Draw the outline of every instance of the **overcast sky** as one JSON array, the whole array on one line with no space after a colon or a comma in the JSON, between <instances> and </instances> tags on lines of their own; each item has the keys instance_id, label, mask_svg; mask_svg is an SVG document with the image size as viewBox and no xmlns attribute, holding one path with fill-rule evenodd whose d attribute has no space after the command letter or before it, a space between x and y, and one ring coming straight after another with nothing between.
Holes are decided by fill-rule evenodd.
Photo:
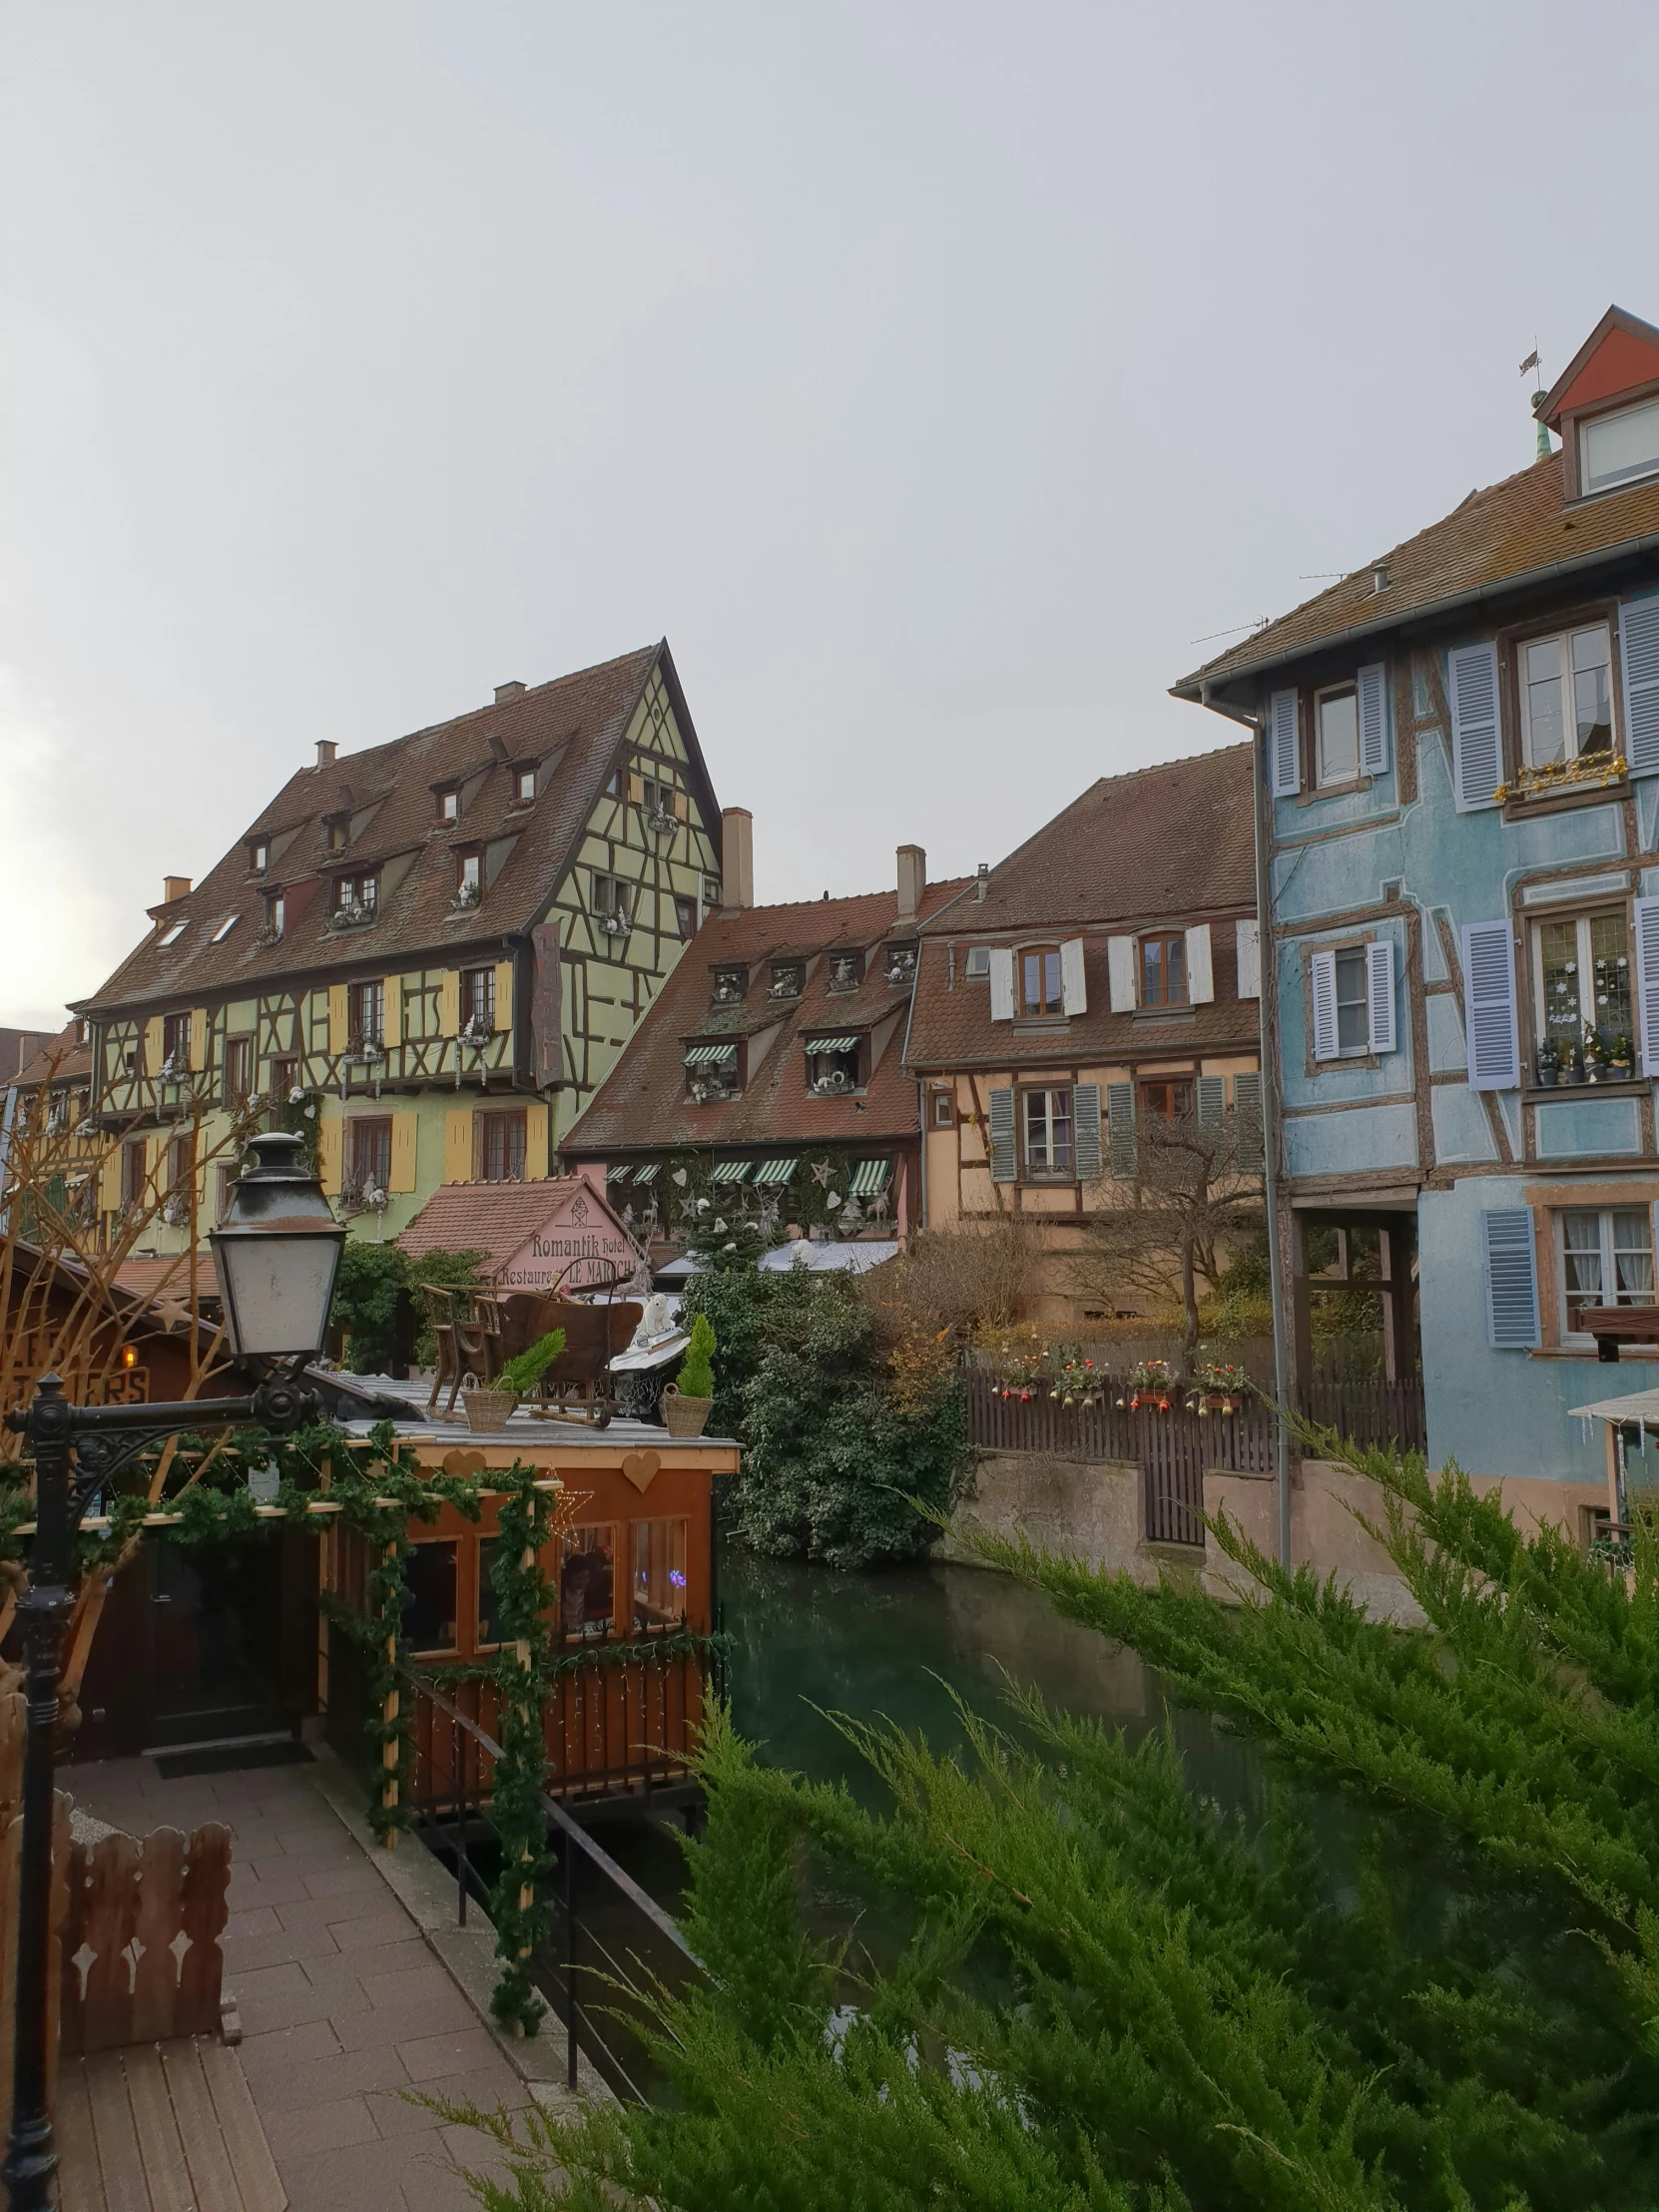
<instances>
[{"instance_id":1,"label":"overcast sky","mask_svg":"<svg viewBox=\"0 0 1659 2212\"><path fill-rule=\"evenodd\" d=\"M0 21L0 326L4 347L0 682L0 1022L55 1023L127 953L168 871L201 876L321 737L348 752L484 704L503 679L537 682L668 635L721 801L754 809L758 895L767 900L885 886L897 841L922 841L936 876L1000 856L1096 777L1227 742L1230 728L1164 694L1232 628L1283 610L1532 457L1522 359L1537 339L1552 377L1612 299L1659 320L1650 160L1659 15L1648 5L1173 5L535 0L496 5L10 0Z\"/></svg>"}]
</instances>

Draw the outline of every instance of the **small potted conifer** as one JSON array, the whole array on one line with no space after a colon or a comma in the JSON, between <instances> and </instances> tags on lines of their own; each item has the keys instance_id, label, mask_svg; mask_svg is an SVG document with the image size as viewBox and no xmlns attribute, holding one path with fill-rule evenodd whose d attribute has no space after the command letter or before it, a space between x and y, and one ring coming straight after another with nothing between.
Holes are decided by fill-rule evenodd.
<instances>
[{"instance_id":1,"label":"small potted conifer","mask_svg":"<svg viewBox=\"0 0 1659 2212\"><path fill-rule=\"evenodd\" d=\"M714 1380L712 1362L717 1340L707 1314L698 1314L693 1323L688 1349L679 1372L678 1382L666 1385L663 1394L663 1416L670 1435L695 1438L703 1433L714 1401Z\"/></svg>"},{"instance_id":2,"label":"small potted conifer","mask_svg":"<svg viewBox=\"0 0 1659 2212\"><path fill-rule=\"evenodd\" d=\"M493 1386L461 1391L469 1427L473 1432L492 1433L503 1431L522 1397L537 1389L545 1373L563 1352L566 1334L558 1328L502 1366Z\"/></svg>"}]
</instances>

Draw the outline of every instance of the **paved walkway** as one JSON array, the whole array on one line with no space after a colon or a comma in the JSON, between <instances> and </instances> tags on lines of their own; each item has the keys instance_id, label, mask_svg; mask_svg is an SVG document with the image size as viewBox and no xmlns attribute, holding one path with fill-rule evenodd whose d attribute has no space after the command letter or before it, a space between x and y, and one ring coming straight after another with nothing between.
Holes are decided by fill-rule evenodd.
<instances>
[{"instance_id":1,"label":"paved walkway","mask_svg":"<svg viewBox=\"0 0 1659 2212\"><path fill-rule=\"evenodd\" d=\"M163 1781L151 1759L71 1766L59 1778L82 1811L131 1833L223 1820L234 1832L231 1915L224 1938L227 1989L239 2006L244 2032L240 2058L292 2212L463 2212L474 2204L453 2163L456 2155L475 2168L491 2165L483 2140L471 2131L445 2127L404 2092L416 2090L458 2101L523 2106L532 2093L366 1853L321 1795L318 1768L309 1764ZM405 1838L397 1858L420 1850Z\"/></svg>"}]
</instances>

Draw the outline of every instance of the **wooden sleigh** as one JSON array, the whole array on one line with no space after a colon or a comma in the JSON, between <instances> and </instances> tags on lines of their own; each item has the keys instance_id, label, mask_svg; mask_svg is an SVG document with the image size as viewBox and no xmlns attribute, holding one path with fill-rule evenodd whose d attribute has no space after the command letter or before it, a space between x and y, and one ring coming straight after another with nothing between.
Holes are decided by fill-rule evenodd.
<instances>
[{"instance_id":1,"label":"wooden sleigh","mask_svg":"<svg viewBox=\"0 0 1659 2212\"><path fill-rule=\"evenodd\" d=\"M643 1306L636 1301L616 1299L615 1294L630 1278L626 1271L611 1268L603 1281L586 1281L579 1287L603 1303L576 1296L568 1278L576 1265L591 1270L605 1263L574 1262L546 1294L514 1293L500 1302L502 1360L511 1359L557 1328L565 1333L564 1349L545 1375L528 1407L535 1417L583 1421L603 1430L619 1409L609 1364L616 1355L628 1349L643 1317Z\"/></svg>"}]
</instances>

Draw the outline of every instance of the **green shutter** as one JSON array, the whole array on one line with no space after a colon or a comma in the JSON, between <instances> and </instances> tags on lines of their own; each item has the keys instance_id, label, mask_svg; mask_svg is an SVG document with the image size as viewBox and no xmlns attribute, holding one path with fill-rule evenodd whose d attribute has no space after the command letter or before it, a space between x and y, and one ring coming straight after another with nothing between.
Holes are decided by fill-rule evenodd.
<instances>
[{"instance_id":1,"label":"green shutter","mask_svg":"<svg viewBox=\"0 0 1659 2212\"><path fill-rule=\"evenodd\" d=\"M988 1103L990 1172L993 1182L1011 1182L1017 1179L1015 1096L1013 1088L992 1088L989 1093Z\"/></svg>"},{"instance_id":2,"label":"green shutter","mask_svg":"<svg viewBox=\"0 0 1659 2212\"><path fill-rule=\"evenodd\" d=\"M1102 1136L1101 1091L1100 1085L1079 1083L1073 1089L1074 1155L1078 1180L1085 1183L1098 1180L1102 1173Z\"/></svg>"},{"instance_id":3,"label":"green shutter","mask_svg":"<svg viewBox=\"0 0 1659 2212\"><path fill-rule=\"evenodd\" d=\"M1218 1076L1202 1076L1197 1079L1196 1088L1197 1120L1202 1130L1209 1132L1219 1132L1225 1123L1225 1078Z\"/></svg>"},{"instance_id":4,"label":"green shutter","mask_svg":"<svg viewBox=\"0 0 1659 2212\"><path fill-rule=\"evenodd\" d=\"M1116 1179L1134 1179L1138 1162L1135 1121L1135 1090L1131 1082L1107 1085L1108 1121L1108 1151L1110 1174Z\"/></svg>"}]
</instances>

